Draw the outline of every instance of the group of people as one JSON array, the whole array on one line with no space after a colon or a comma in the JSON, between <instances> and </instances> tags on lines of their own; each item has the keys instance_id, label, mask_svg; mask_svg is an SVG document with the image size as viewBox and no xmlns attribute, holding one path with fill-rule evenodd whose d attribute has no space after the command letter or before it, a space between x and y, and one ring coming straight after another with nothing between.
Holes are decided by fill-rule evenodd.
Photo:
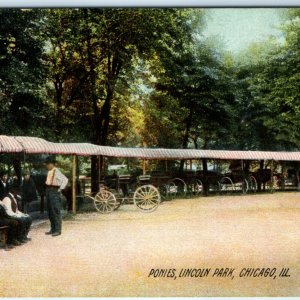
<instances>
[{"instance_id":1,"label":"group of people","mask_svg":"<svg viewBox=\"0 0 300 300\"><path fill-rule=\"evenodd\" d=\"M30 173L26 171L23 175L22 194L22 209L19 208L18 199L20 196L18 195L20 184L16 185L11 181L9 180L7 172L2 172L0 180L0 227L4 226L8 226L7 243L6 250L24 244L31 240L28 236L32 222L32 217L27 213L27 203L34 200L37 200L37 194L34 182L30 177ZM56 167L56 162L55 158L50 156L46 159L45 163L47 167L48 172L45 184L46 190L47 209L51 226L49 231L46 232L47 235L58 236L61 234L62 226L62 221L61 212L62 202L61 191L67 186L68 180L66 176Z\"/></svg>"}]
</instances>

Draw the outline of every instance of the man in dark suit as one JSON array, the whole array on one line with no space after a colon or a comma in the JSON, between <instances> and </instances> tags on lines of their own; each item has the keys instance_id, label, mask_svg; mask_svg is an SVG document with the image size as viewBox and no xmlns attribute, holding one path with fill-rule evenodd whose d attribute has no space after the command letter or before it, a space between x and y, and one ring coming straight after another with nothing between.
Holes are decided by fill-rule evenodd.
<instances>
[{"instance_id":1,"label":"man in dark suit","mask_svg":"<svg viewBox=\"0 0 300 300\"><path fill-rule=\"evenodd\" d=\"M0 174L0 200L1 200L6 196L9 191L9 190L8 173L4 171L3 170Z\"/></svg>"},{"instance_id":2,"label":"man in dark suit","mask_svg":"<svg viewBox=\"0 0 300 300\"><path fill-rule=\"evenodd\" d=\"M8 248L10 248L14 246L18 246L22 244L21 239L21 233L22 229L21 226L18 221L13 219L7 215L5 208L0 204L0 226L8 226L8 233L7 240Z\"/></svg>"},{"instance_id":3,"label":"man in dark suit","mask_svg":"<svg viewBox=\"0 0 300 300\"><path fill-rule=\"evenodd\" d=\"M24 213L27 213L27 205L29 202L36 201L38 200L37 191L35 183L33 179L31 178L30 173L31 172L26 171L25 170L23 174L24 178L22 188L22 209Z\"/></svg>"},{"instance_id":4,"label":"man in dark suit","mask_svg":"<svg viewBox=\"0 0 300 300\"><path fill-rule=\"evenodd\" d=\"M9 218L14 220L18 222L20 229L18 236L18 240L22 243L24 243L29 241L32 239L27 237L28 234L32 223L32 218L27 214L22 213L18 208L18 204L16 198L16 191L13 186L9 189L12 190L0 201L0 205L5 209L6 214Z\"/></svg>"}]
</instances>

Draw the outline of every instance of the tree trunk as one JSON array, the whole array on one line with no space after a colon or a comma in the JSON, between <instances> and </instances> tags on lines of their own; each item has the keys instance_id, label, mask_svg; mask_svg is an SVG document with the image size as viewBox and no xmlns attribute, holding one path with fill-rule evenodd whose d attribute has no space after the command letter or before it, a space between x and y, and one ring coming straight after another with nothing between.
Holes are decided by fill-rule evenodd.
<instances>
[{"instance_id":1,"label":"tree trunk","mask_svg":"<svg viewBox=\"0 0 300 300\"><path fill-rule=\"evenodd\" d=\"M104 105L103 105L100 116L101 132L101 143L102 145L106 145L108 137L109 130L109 126L111 109L111 103L113 96L113 91L111 88L109 82L107 85L107 93Z\"/></svg>"},{"instance_id":2,"label":"tree trunk","mask_svg":"<svg viewBox=\"0 0 300 300\"><path fill-rule=\"evenodd\" d=\"M91 37L91 31L88 26L89 18L88 20L89 10L87 9L83 9L85 21L86 21L86 32L87 54L87 59L89 67L89 77L91 88L90 90L91 94L92 105L93 111L93 117L92 122L93 120L94 134L92 140L93 143L97 145L101 145L101 124L99 118L100 116L98 104L98 98L96 92L96 79L95 62L92 50ZM94 193L99 191L99 184L100 180L99 175L99 164L97 156L91 156L91 191Z\"/></svg>"}]
</instances>

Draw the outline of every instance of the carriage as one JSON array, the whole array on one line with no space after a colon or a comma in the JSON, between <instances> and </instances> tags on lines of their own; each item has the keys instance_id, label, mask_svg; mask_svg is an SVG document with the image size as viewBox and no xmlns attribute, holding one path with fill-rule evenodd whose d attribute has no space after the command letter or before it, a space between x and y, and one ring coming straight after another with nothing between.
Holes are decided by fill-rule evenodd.
<instances>
[{"instance_id":1,"label":"carriage","mask_svg":"<svg viewBox=\"0 0 300 300\"><path fill-rule=\"evenodd\" d=\"M134 177L130 175L119 175L111 178L107 178L102 185L99 192L94 195L84 195L92 200L97 211L104 214L106 213L110 213L119 208L123 204L133 203L140 211L145 212L152 212L157 209L161 202L161 196L159 190L153 185L148 183L148 177L142 176Z\"/></svg>"},{"instance_id":2,"label":"carriage","mask_svg":"<svg viewBox=\"0 0 300 300\"><path fill-rule=\"evenodd\" d=\"M234 192L239 191L243 193L243 194L247 194L249 192L253 192L253 193L257 192L258 186L257 180L256 177L251 174L244 174L243 172L235 171L236 172L225 173L223 177L221 178L219 182L220 188L220 192L229 191Z\"/></svg>"}]
</instances>

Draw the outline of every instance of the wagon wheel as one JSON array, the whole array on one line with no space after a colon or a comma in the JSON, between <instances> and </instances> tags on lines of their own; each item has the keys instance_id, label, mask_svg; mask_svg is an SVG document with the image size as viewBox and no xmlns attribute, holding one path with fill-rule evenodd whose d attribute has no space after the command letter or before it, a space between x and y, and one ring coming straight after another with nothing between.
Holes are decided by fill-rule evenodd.
<instances>
[{"instance_id":1,"label":"wagon wheel","mask_svg":"<svg viewBox=\"0 0 300 300\"><path fill-rule=\"evenodd\" d=\"M178 195L184 197L186 195L187 191L187 186L185 182L180 178L175 178L169 181L171 182L168 183L175 185L175 190L176 196Z\"/></svg>"},{"instance_id":2,"label":"wagon wheel","mask_svg":"<svg viewBox=\"0 0 300 300\"><path fill-rule=\"evenodd\" d=\"M256 178L254 176L250 176L249 179L249 187L250 191L254 192L255 193L257 192L258 186Z\"/></svg>"},{"instance_id":3,"label":"wagon wheel","mask_svg":"<svg viewBox=\"0 0 300 300\"><path fill-rule=\"evenodd\" d=\"M233 182L231 178L226 176L227 177L222 177L219 182L219 189L220 193L229 191L233 191L235 190Z\"/></svg>"},{"instance_id":4,"label":"wagon wheel","mask_svg":"<svg viewBox=\"0 0 300 300\"><path fill-rule=\"evenodd\" d=\"M117 200L116 198L116 204L114 208L114 210L116 210L122 205L123 199L122 198L118 198Z\"/></svg>"},{"instance_id":5,"label":"wagon wheel","mask_svg":"<svg viewBox=\"0 0 300 300\"><path fill-rule=\"evenodd\" d=\"M199 195L203 193L203 184L201 180L199 179L195 179L191 182L191 186L192 192L194 195Z\"/></svg>"},{"instance_id":6,"label":"wagon wheel","mask_svg":"<svg viewBox=\"0 0 300 300\"><path fill-rule=\"evenodd\" d=\"M102 189L102 190L95 195L94 200L94 205L98 212L105 214L106 213L110 213L115 209L116 205L116 198L114 194L107 190Z\"/></svg>"},{"instance_id":7,"label":"wagon wheel","mask_svg":"<svg viewBox=\"0 0 300 300\"><path fill-rule=\"evenodd\" d=\"M273 175L273 176L266 184L266 188L271 192L269 193L274 193L278 187L278 181L277 176Z\"/></svg>"},{"instance_id":8,"label":"wagon wheel","mask_svg":"<svg viewBox=\"0 0 300 300\"><path fill-rule=\"evenodd\" d=\"M247 193L249 189L249 184L247 179L244 179L242 183L242 192L243 194L247 194Z\"/></svg>"},{"instance_id":9,"label":"wagon wheel","mask_svg":"<svg viewBox=\"0 0 300 300\"><path fill-rule=\"evenodd\" d=\"M212 182L208 182L208 193L212 192L215 193L219 193L220 191L221 185L220 187L220 182L218 181L214 181Z\"/></svg>"},{"instance_id":10,"label":"wagon wheel","mask_svg":"<svg viewBox=\"0 0 300 300\"><path fill-rule=\"evenodd\" d=\"M167 190L167 194L168 198L170 198L171 199L176 197L177 192L177 188L176 184L172 181L168 181L166 185Z\"/></svg>"},{"instance_id":11,"label":"wagon wheel","mask_svg":"<svg viewBox=\"0 0 300 300\"><path fill-rule=\"evenodd\" d=\"M151 212L155 210L159 205L161 201L161 197L159 192L157 188L152 185L144 185L139 187L138 187L134 193L133 197L134 203L141 211L146 212Z\"/></svg>"},{"instance_id":12,"label":"wagon wheel","mask_svg":"<svg viewBox=\"0 0 300 300\"><path fill-rule=\"evenodd\" d=\"M169 192L168 189L168 185L164 184L163 184L159 186L158 185L158 189L161 196L161 201L164 201L168 199Z\"/></svg>"},{"instance_id":13,"label":"wagon wheel","mask_svg":"<svg viewBox=\"0 0 300 300\"><path fill-rule=\"evenodd\" d=\"M117 210L123 203L124 205L124 201L125 197L123 192L122 189L119 189L118 193L116 195L116 204L114 210Z\"/></svg>"}]
</instances>

